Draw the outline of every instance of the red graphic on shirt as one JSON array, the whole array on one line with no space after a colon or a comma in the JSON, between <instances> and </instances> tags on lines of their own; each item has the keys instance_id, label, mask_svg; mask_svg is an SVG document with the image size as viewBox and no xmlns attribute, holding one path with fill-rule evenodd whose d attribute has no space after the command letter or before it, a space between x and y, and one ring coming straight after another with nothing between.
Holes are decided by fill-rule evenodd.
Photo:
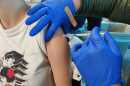
<instances>
[{"instance_id":1,"label":"red graphic on shirt","mask_svg":"<svg viewBox=\"0 0 130 86\"><path fill-rule=\"evenodd\" d=\"M0 83L1 83L3 83L5 84L1 86L5 86L23 86L23 83L27 80L22 79L21 77L25 76L26 75L25 70L27 70L26 66L27 66L28 63L23 59L23 55L22 55L19 53L15 51L11 51L11 52L6 53L2 61L0 61L1 62L2 62L0 66ZM15 81L15 85L13 84ZM2 85L0 84L0 86ZM16 76L17 75L19 76Z\"/></svg>"},{"instance_id":2,"label":"red graphic on shirt","mask_svg":"<svg viewBox=\"0 0 130 86\"><path fill-rule=\"evenodd\" d=\"M14 70L11 68L3 67L1 70L1 76L6 77L8 83L9 82L13 82L15 79Z\"/></svg>"},{"instance_id":3,"label":"red graphic on shirt","mask_svg":"<svg viewBox=\"0 0 130 86\"><path fill-rule=\"evenodd\" d=\"M14 77L14 72L12 68L9 68L7 72L7 76L10 78Z\"/></svg>"}]
</instances>

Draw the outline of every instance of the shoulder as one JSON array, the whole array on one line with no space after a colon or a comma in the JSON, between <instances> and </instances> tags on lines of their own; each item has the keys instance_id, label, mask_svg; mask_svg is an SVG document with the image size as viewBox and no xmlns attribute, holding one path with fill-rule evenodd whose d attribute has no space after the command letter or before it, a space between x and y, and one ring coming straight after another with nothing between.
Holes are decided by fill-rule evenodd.
<instances>
[{"instance_id":1,"label":"shoulder","mask_svg":"<svg viewBox=\"0 0 130 86\"><path fill-rule=\"evenodd\" d=\"M46 50L44 38L44 34L47 27L43 27L45 28L43 29L38 33L34 36L32 38L36 40L37 43L44 53L46 53ZM28 27L29 30L27 31L29 35L30 33L30 31L34 28L37 23L37 22L29 26ZM31 37L30 34L29 36Z\"/></svg>"}]
</instances>

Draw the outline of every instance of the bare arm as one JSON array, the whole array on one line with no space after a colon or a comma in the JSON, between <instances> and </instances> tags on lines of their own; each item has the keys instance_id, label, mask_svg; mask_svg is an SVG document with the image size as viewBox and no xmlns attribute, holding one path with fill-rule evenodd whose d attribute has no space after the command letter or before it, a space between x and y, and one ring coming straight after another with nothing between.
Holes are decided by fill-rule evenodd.
<instances>
[{"instance_id":1,"label":"bare arm","mask_svg":"<svg viewBox=\"0 0 130 86\"><path fill-rule=\"evenodd\" d=\"M70 57L69 52L69 46L67 41L65 37L64 36L62 31L59 32L46 44L48 56L49 61L51 65L53 73L56 86L71 86L70 71L69 73L70 69L70 60L69 55Z\"/></svg>"}]
</instances>

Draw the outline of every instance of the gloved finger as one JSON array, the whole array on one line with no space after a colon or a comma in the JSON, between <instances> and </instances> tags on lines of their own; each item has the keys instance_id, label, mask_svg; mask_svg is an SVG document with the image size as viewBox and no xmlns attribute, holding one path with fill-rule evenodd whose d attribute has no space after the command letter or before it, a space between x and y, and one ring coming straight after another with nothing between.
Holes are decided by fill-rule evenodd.
<instances>
[{"instance_id":1,"label":"gloved finger","mask_svg":"<svg viewBox=\"0 0 130 86\"><path fill-rule=\"evenodd\" d=\"M43 4L39 4L35 6L28 10L27 14L30 16L37 12L37 11L43 7Z\"/></svg>"},{"instance_id":2,"label":"gloved finger","mask_svg":"<svg viewBox=\"0 0 130 86\"><path fill-rule=\"evenodd\" d=\"M89 38L88 41L88 45L87 45L90 52L96 49L96 47L93 41Z\"/></svg>"},{"instance_id":3,"label":"gloved finger","mask_svg":"<svg viewBox=\"0 0 130 86\"><path fill-rule=\"evenodd\" d=\"M71 50L73 52L79 52L77 51L81 48L82 44L80 43L75 45L74 44L74 48L73 46Z\"/></svg>"},{"instance_id":4,"label":"gloved finger","mask_svg":"<svg viewBox=\"0 0 130 86\"><path fill-rule=\"evenodd\" d=\"M91 40L92 40L96 47L101 47L105 45L105 43L103 39L99 33L100 31L98 27L95 27L92 31L92 32L90 36Z\"/></svg>"},{"instance_id":5,"label":"gloved finger","mask_svg":"<svg viewBox=\"0 0 130 86\"><path fill-rule=\"evenodd\" d=\"M51 25L47 30L44 37L45 42L47 42L53 37L56 32L56 30L57 32L59 28L60 30L59 25L59 23L52 23Z\"/></svg>"},{"instance_id":6,"label":"gloved finger","mask_svg":"<svg viewBox=\"0 0 130 86\"><path fill-rule=\"evenodd\" d=\"M40 19L40 21L35 25L37 26L34 26L32 30L30 32L30 36L33 36L40 32L43 28L44 29L45 26L49 23L50 19L50 17L46 15L44 16Z\"/></svg>"},{"instance_id":7,"label":"gloved finger","mask_svg":"<svg viewBox=\"0 0 130 86\"><path fill-rule=\"evenodd\" d=\"M43 16L44 16L48 8L46 7L44 8L43 8L39 10L31 16L26 20L26 25L30 25L38 20Z\"/></svg>"},{"instance_id":8,"label":"gloved finger","mask_svg":"<svg viewBox=\"0 0 130 86\"><path fill-rule=\"evenodd\" d=\"M72 55L72 60L76 62L77 59L78 59L78 58L76 58L78 56L78 52L82 46L82 44L80 43L75 45L75 46L71 48L71 55ZM80 57L79 58L80 58Z\"/></svg>"},{"instance_id":9,"label":"gloved finger","mask_svg":"<svg viewBox=\"0 0 130 86\"><path fill-rule=\"evenodd\" d=\"M104 38L108 46L111 48L112 52L116 54L117 56L120 52L120 50L116 42L108 32L107 32L104 34Z\"/></svg>"},{"instance_id":10,"label":"gloved finger","mask_svg":"<svg viewBox=\"0 0 130 86\"><path fill-rule=\"evenodd\" d=\"M85 44L87 47L89 45L89 41L90 37L86 37L85 41L82 43Z\"/></svg>"}]
</instances>

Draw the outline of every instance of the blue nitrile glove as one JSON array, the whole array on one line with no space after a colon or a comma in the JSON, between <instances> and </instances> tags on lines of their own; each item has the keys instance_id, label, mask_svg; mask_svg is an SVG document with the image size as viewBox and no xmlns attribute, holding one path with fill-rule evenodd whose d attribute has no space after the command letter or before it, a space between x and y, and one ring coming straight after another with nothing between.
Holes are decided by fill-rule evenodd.
<instances>
[{"instance_id":1,"label":"blue nitrile glove","mask_svg":"<svg viewBox=\"0 0 130 86\"><path fill-rule=\"evenodd\" d=\"M128 49L130 49L130 45L129 44Z\"/></svg>"},{"instance_id":2,"label":"blue nitrile glove","mask_svg":"<svg viewBox=\"0 0 130 86\"><path fill-rule=\"evenodd\" d=\"M83 78L83 79L87 81L88 86L112 86L114 84L120 84L121 82L121 70L122 58L120 50L116 44L116 43L108 32L107 31L102 38L99 34L99 27L98 29L97 27L93 29L92 33L88 39L82 44L78 44L73 47L71 51L72 52L72 56L73 60L80 72Z\"/></svg>"},{"instance_id":3,"label":"blue nitrile glove","mask_svg":"<svg viewBox=\"0 0 130 86\"><path fill-rule=\"evenodd\" d=\"M64 27L64 31L67 32L71 31L70 30L71 25L69 24L71 24L69 18L66 13L65 11L65 7L68 6L73 15L75 14L76 10L75 6L74 5L73 0L47 0L43 2L42 2L34 7L28 11L28 15L31 16L26 20L26 24L29 25L30 25L35 22L39 20L39 21L35 27L31 30L30 35L33 36L37 34L39 32L48 24L49 24L49 27L46 33L45 37L45 41L46 41L50 40L55 33L59 28L59 27L63 26Z\"/></svg>"}]
</instances>

